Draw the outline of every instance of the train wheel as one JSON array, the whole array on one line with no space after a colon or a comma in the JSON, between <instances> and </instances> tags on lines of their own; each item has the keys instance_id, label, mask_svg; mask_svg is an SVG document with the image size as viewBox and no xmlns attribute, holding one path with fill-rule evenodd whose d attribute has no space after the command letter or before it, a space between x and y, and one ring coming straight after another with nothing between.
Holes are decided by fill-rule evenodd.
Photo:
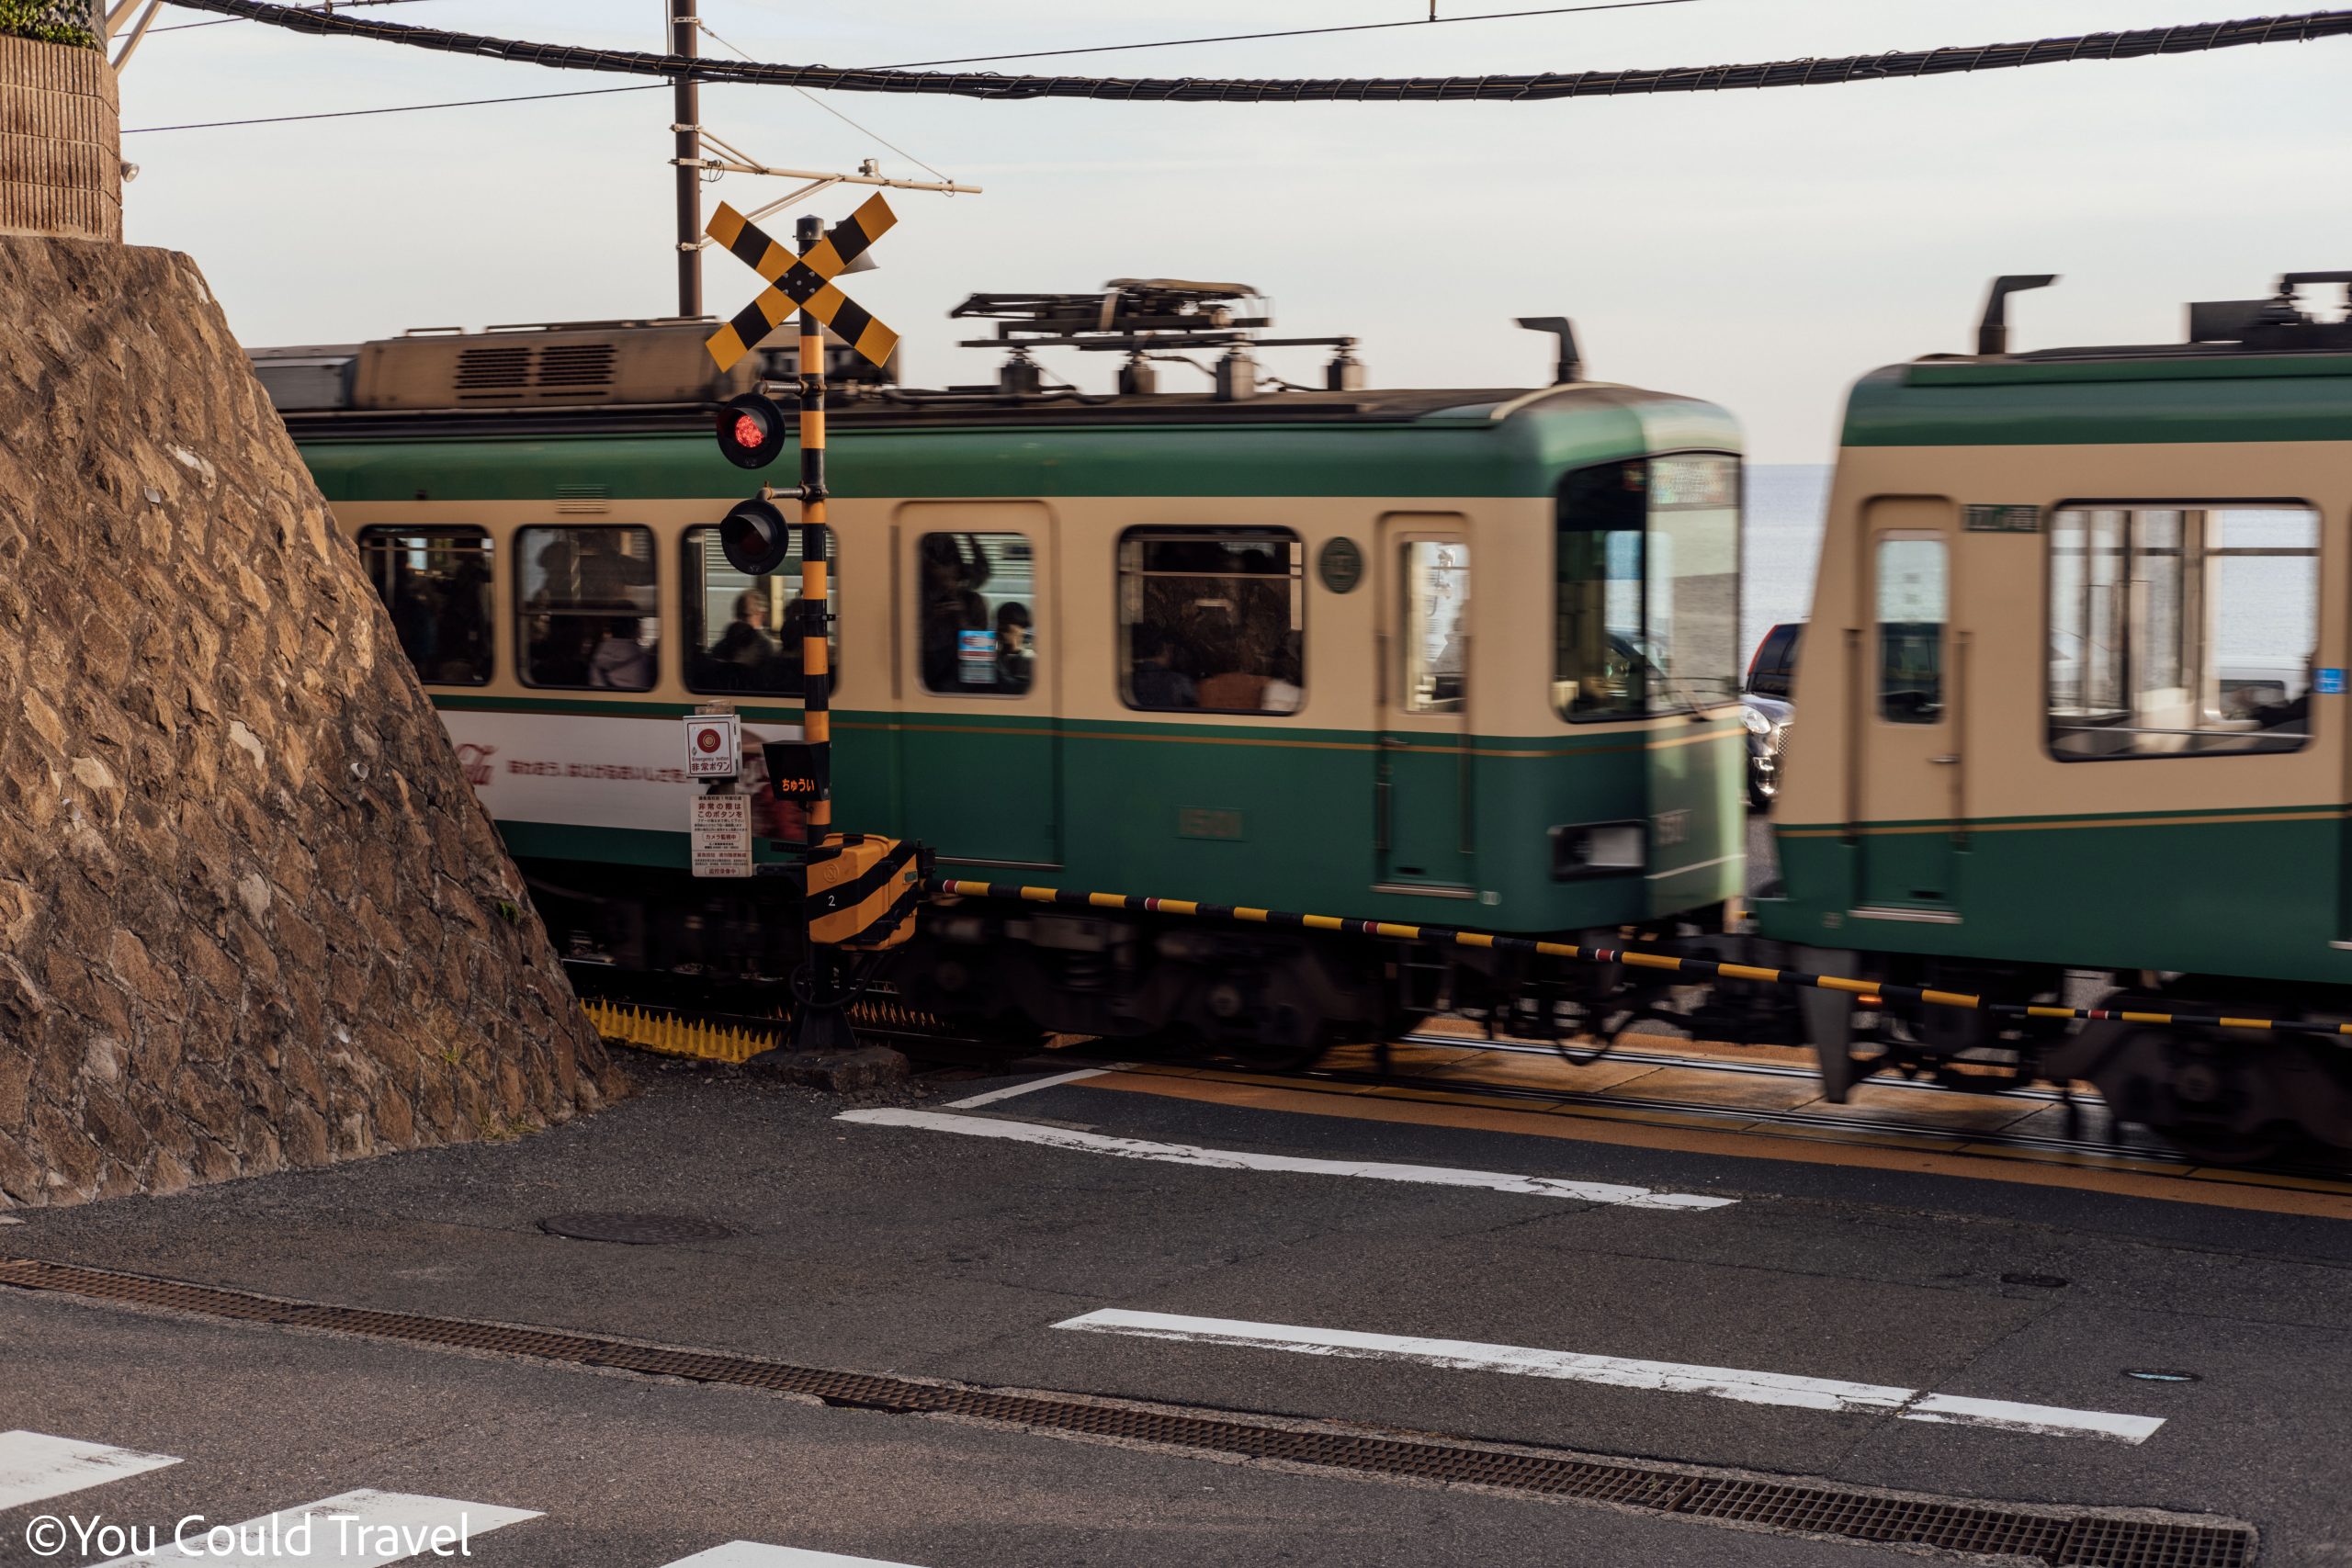
<instances>
[{"instance_id":1,"label":"train wheel","mask_svg":"<svg viewBox=\"0 0 2352 1568\"><path fill-rule=\"evenodd\" d=\"M2279 1098L2286 1060L2276 1043L2185 1029L2135 1028L2097 1041L2096 1056L2084 1066L2117 1119L2143 1125L2184 1156L2201 1164L2240 1167L2272 1162L2297 1143L2297 1128L2282 1115ZM2180 1004L2175 999L2128 995L2109 998L2104 1005L2120 1010L2163 1010Z\"/></svg>"}]
</instances>

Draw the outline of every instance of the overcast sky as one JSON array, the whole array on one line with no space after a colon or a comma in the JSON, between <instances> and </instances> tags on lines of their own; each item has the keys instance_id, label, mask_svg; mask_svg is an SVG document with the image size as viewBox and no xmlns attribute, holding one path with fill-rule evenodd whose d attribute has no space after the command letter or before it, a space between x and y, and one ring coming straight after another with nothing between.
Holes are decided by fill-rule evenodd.
<instances>
[{"instance_id":1,"label":"overcast sky","mask_svg":"<svg viewBox=\"0 0 2352 1568\"><path fill-rule=\"evenodd\" d=\"M1119 275L1237 278L1268 292L1283 333L1358 334L1375 385L1532 385L1548 367L1547 341L1513 327L1517 314L1572 315L1594 377L1713 398L1739 415L1758 461L1828 461L1846 385L1873 365L1966 346L1984 283L1996 272L2061 272L2061 288L2020 301L2018 346L2177 338L2183 300L2259 296L2279 271L2352 267L2352 39L2189 56L1808 89L1519 104L1211 106L821 96L865 131L789 88L706 86L704 123L770 164L849 169L865 158L921 179L917 158L986 195L893 194L900 221L853 292L903 333L910 382L986 379L992 356L959 348L945 311L970 290L1088 289ZM194 254L248 344L354 341L413 327L663 314L674 308L667 91L127 138L129 238ZM1382 75L1699 64L1964 44L2212 19L2256 9L2238 0L1698 0L1645 9L1102 54L988 66L1118 74ZM1113 6L1044 0L700 0L710 27L759 60L860 65L1421 17L1425 0L1127 0ZM126 128L625 85L627 81L232 24L152 35L124 74ZM662 49L668 0L421 0L368 14L509 36ZM710 309L728 314L756 292L749 269L716 254L707 259ZM730 175L711 195L746 209L788 187ZM1544 0L1442 0L1441 13L1516 8ZM1317 351L1270 355L1274 368L1306 378ZM1110 367L1065 354L1056 367L1091 382ZM864 193L832 193L815 209L838 218ZM167 8L159 26L205 19Z\"/></svg>"}]
</instances>

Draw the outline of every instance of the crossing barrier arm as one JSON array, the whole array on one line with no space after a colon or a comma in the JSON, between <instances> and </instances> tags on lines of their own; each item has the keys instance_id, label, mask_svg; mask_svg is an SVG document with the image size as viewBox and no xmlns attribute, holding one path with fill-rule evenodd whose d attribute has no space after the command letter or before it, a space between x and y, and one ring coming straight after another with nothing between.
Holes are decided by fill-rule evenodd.
<instances>
[{"instance_id":1,"label":"crossing barrier arm","mask_svg":"<svg viewBox=\"0 0 2352 1568\"><path fill-rule=\"evenodd\" d=\"M1841 992L1865 998L1984 1012L1996 1017L2023 1020L2115 1021L2146 1025L2260 1032L2328 1038L2352 1037L2352 1024L2203 1013L2148 1011L2007 1002L1969 993L1633 949L1592 946L1460 928L1272 910L1191 900L953 879L933 879L925 886L934 895L1239 922L1543 956L1704 978Z\"/></svg>"}]
</instances>

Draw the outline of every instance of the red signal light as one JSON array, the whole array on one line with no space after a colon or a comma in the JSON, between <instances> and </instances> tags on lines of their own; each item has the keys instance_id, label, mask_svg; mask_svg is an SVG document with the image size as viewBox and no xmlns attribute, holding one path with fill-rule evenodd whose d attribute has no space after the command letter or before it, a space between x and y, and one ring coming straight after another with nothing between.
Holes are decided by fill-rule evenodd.
<instances>
[{"instance_id":1,"label":"red signal light","mask_svg":"<svg viewBox=\"0 0 2352 1568\"><path fill-rule=\"evenodd\" d=\"M776 403L759 393L745 393L731 400L718 412L716 433L720 452L734 465L745 468L764 468L780 457L782 436L785 431L785 413Z\"/></svg>"}]
</instances>

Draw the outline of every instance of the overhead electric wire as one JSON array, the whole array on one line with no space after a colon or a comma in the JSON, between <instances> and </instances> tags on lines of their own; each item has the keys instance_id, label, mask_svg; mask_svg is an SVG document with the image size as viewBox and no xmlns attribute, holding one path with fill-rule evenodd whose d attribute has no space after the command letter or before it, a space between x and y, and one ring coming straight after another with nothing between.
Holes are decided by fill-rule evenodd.
<instances>
[{"instance_id":1,"label":"overhead electric wire","mask_svg":"<svg viewBox=\"0 0 2352 1568\"><path fill-rule=\"evenodd\" d=\"M898 62L873 69L903 70L954 64L976 63L1089 53L1177 47L1212 43L1249 41L1498 19L1599 12L1696 3L1700 0L1608 0L1604 3L1449 17L1417 17L1392 21L1170 39Z\"/></svg>"},{"instance_id":2,"label":"overhead electric wire","mask_svg":"<svg viewBox=\"0 0 2352 1568\"><path fill-rule=\"evenodd\" d=\"M219 17L209 21L174 25L148 29L149 36L176 31L213 27L247 19L241 17ZM415 0L334 0L334 4L348 7L414 3ZM167 5L176 0L166 0Z\"/></svg>"},{"instance_id":3,"label":"overhead electric wire","mask_svg":"<svg viewBox=\"0 0 2352 1568\"><path fill-rule=\"evenodd\" d=\"M880 144L932 174L943 183L954 184L948 175L863 125L845 113L806 90L796 86L794 90L813 105L834 116ZM757 62L747 51L718 33L697 17L695 23L703 33L747 62Z\"/></svg>"},{"instance_id":4,"label":"overhead electric wire","mask_svg":"<svg viewBox=\"0 0 2352 1568\"><path fill-rule=\"evenodd\" d=\"M1001 101L1050 97L1179 102L1420 101L1526 100L1830 85L1853 81L1928 76L2096 59L2135 58L2352 35L2352 10L2336 10L1934 50L1711 66L1438 77L1246 79L1052 76L753 63L508 39L316 13L257 0L174 0L187 8L247 18L312 34L346 36L546 66L692 80L883 93L953 95Z\"/></svg>"},{"instance_id":5,"label":"overhead electric wire","mask_svg":"<svg viewBox=\"0 0 2352 1568\"><path fill-rule=\"evenodd\" d=\"M425 110L505 104L657 90L667 85L656 83L635 85L369 108L288 115L242 119L124 129L121 135L285 123L293 121L370 116Z\"/></svg>"}]
</instances>

